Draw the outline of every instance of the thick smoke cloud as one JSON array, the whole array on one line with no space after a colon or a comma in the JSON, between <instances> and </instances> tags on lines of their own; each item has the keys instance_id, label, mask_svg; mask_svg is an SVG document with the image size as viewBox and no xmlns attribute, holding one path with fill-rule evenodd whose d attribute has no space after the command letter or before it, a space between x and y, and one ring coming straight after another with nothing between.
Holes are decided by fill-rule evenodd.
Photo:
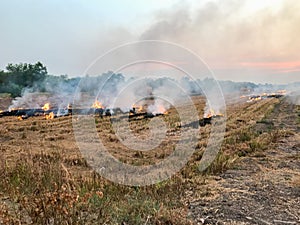
<instances>
[{"instance_id":1,"label":"thick smoke cloud","mask_svg":"<svg viewBox=\"0 0 300 225\"><path fill-rule=\"evenodd\" d=\"M262 74L269 75L265 78L273 82L277 80L288 82L292 75L285 73L293 71L284 71L287 69L300 71L299 56L300 42L298 41L300 34L300 29L298 29L300 22L300 1L288 0L283 2L283 5L277 9L266 8L252 13L247 13L245 10L247 1L222 1L208 2L203 6L196 10L176 6L169 11L158 13L153 24L143 32L140 39L160 39L180 43L196 52L208 62L216 72L220 79L249 80L259 80L258 76ZM288 65L275 64L282 62L292 62ZM293 81L297 80L295 74ZM253 77L247 77L248 74Z\"/></svg>"}]
</instances>

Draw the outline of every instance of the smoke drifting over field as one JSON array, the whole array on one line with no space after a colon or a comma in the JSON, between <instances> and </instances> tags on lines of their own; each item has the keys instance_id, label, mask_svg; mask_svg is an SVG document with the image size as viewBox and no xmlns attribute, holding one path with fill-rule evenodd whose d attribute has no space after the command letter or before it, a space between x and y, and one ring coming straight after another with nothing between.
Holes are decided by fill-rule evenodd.
<instances>
[{"instance_id":1,"label":"smoke drifting over field","mask_svg":"<svg viewBox=\"0 0 300 225\"><path fill-rule=\"evenodd\" d=\"M126 76L121 74L115 74L111 71L98 76L89 76L82 78L76 78L68 79L65 77L55 77L55 79L48 79L35 85L38 87L43 87L43 91L36 92L36 89L25 88L21 97L18 97L14 99L9 109L22 108L40 108L47 102L53 107L61 109L65 109L74 102L81 103L76 107L90 108L97 99L104 107L109 109L120 108L123 112L127 112L134 107L138 107L142 105L148 104L147 111L154 114L166 112L171 106L178 104L183 104L187 97L193 95L206 95L207 101L204 117L210 114L212 109L217 114L223 114L225 109L224 103L215 92L215 87L220 87L224 95L228 95L238 98L242 95L256 94L277 92L279 90L287 90L287 93L295 103L298 101L295 94L300 88L300 83L293 83L286 85L256 84L248 82L217 81L207 78L195 81L186 76L179 79L174 79L169 77L155 78L142 78ZM152 99L150 106L146 100ZM78 91L75 97L75 91Z\"/></svg>"},{"instance_id":2,"label":"smoke drifting over field","mask_svg":"<svg viewBox=\"0 0 300 225\"><path fill-rule=\"evenodd\" d=\"M17 108L39 108L48 102L51 103L51 106L59 108L65 108L68 104L72 102L74 90L78 84L79 78L75 79L68 79L62 76L58 77L59 76L49 76L43 81L37 82L34 84L34 88L23 88L21 97L17 97L12 101L12 105L9 107L10 109Z\"/></svg>"},{"instance_id":3,"label":"smoke drifting over field","mask_svg":"<svg viewBox=\"0 0 300 225\"><path fill-rule=\"evenodd\" d=\"M162 111L166 111L172 105L183 97L192 94L201 94L200 88L197 93L195 89L195 84L187 78L177 81L167 77L155 79L150 78L142 79L138 78L126 77L121 74L115 74L111 72L107 72L100 76L71 79L66 79L58 78L54 81L47 80L34 86L44 87L42 91L37 91L37 89L25 88L21 97L15 98L9 108L40 108L48 101L52 107L61 108L65 108L75 100L81 103L80 107L91 107L95 100L99 101L106 108L119 108L125 112L129 111L135 105L143 105L146 99L152 99L152 103L148 107L149 112L154 113L158 113ZM75 97L75 91L78 91Z\"/></svg>"},{"instance_id":4,"label":"smoke drifting over field","mask_svg":"<svg viewBox=\"0 0 300 225\"><path fill-rule=\"evenodd\" d=\"M175 105L184 100L183 99L192 94L202 94L200 88L197 93L193 88L192 81L186 78L184 83L180 80L175 80L169 77L157 78L126 78L122 75L118 74L111 74L109 78L102 81L106 83L98 83L96 89L89 87L89 78L84 78L79 85L79 96L76 96L76 102L80 102L80 106L86 106L91 105L94 100L96 99L108 108L120 108L123 112L127 112L133 108L139 108L140 106L147 105L147 111L154 114L166 112L170 107ZM90 97L88 101L86 101L86 94L83 90L89 90Z\"/></svg>"}]
</instances>

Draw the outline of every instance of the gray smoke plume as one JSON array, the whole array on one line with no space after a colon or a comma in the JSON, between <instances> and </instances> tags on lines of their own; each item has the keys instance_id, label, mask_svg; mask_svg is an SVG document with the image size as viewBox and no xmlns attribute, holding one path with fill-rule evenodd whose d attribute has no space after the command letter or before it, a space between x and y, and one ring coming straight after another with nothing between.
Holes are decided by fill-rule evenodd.
<instances>
[{"instance_id":1,"label":"gray smoke plume","mask_svg":"<svg viewBox=\"0 0 300 225\"><path fill-rule=\"evenodd\" d=\"M50 107L61 108L67 108L68 104L72 102L73 94L74 90L78 84L79 78L75 79L76 78L69 79L65 76L49 76L43 81L37 82L34 84L34 88L24 88L22 92L22 97L17 97L13 100L11 105L8 109L19 108L40 108L46 103L50 103Z\"/></svg>"},{"instance_id":2,"label":"gray smoke plume","mask_svg":"<svg viewBox=\"0 0 300 225\"><path fill-rule=\"evenodd\" d=\"M199 53L207 58L221 58L220 62L228 62L228 60L236 60L243 56L249 55L246 59L254 55L256 58L273 59L281 59L286 56L288 59L298 58L300 46L298 39L300 35L300 30L295 28L299 26L300 20L300 14L299 16L300 5L298 1L292 0L284 1L283 5L276 11L267 8L256 12L249 17L243 16L243 12L246 2L234 0L232 1L219 1L221 0L207 3L193 12L190 8L186 7L176 6L167 11L162 11L158 13L152 24L141 36L141 39L155 39L172 41L177 43L181 43Z\"/></svg>"}]
</instances>

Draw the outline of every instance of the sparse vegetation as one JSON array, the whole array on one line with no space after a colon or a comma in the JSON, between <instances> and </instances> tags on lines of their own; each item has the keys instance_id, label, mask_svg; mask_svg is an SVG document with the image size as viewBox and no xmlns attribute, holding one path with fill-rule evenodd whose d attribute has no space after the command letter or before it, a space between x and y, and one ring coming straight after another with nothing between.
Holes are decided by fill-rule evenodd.
<instances>
[{"instance_id":1,"label":"sparse vegetation","mask_svg":"<svg viewBox=\"0 0 300 225\"><path fill-rule=\"evenodd\" d=\"M82 224L105 223L120 224L122 223L137 224L145 223L147 221L152 224L168 222L172 224L183 223L189 224L188 220L181 214L175 214L183 205L177 200L183 191L183 186L178 186L180 179L175 177L168 181L163 183L147 187L130 187L114 184L103 180L96 173L90 173L84 177L74 177L61 162L62 156L41 155L24 161L20 159L12 166L4 166L1 176L2 181L0 185L1 198L3 194L10 200L9 204L3 206L3 214L0 214L0 221L7 224L16 223L25 223L28 218L35 224L46 224L52 221L53 224ZM19 206L15 212L11 210L11 206ZM22 215L18 214L22 211Z\"/></svg>"}]
</instances>

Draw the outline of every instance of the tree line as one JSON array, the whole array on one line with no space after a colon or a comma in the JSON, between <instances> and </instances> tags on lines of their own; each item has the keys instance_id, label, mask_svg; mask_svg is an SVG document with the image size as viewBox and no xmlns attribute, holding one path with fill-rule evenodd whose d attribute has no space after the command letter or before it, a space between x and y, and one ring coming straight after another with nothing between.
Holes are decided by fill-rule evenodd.
<instances>
[{"instance_id":1,"label":"tree line","mask_svg":"<svg viewBox=\"0 0 300 225\"><path fill-rule=\"evenodd\" d=\"M106 84L102 88L110 93L113 91L117 91L117 87L135 78L129 77L128 80L120 73L116 74L110 71L109 71L97 76L90 76L70 78L66 75L57 76L48 74L47 68L41 62L37 62L34 64L23 63L15 64L8 64L5 70L0 70L0 93L7 93L11 95L11 97L17 97L22 95L24 89L29 90L32 92L62 92L66 93L74 91L79 86L83 92L99 92L98 88L104 83ZM272 89L272 85L269 84L259 85L249 82L218 81L224 92L238 92L244 89L249 90L253 90L262 87L265 89ZM183 77L181 80L177 81L186 89L192 94L201 94L202 92L193 80L191 80L187 77ZM169 77L165 77L154 80L148 79L147 83L154 89L157 87L162 86L166 79L172 79ZM197 80L198 84L205 86L210 86L214 81L208 77L203 80Z\"/></svg>"},{"instance_id":2,"label":"tree line","mask_svg":"<svg viewBox=\"0 0 300 225\"><path fill-rule=\"evenodd\" d=\"M9 93L12 97L16 97L21 96L25 88L33 92L39 91L40 92L45 92L50 90L65 82L66 83L73 83L73 87L77 85L79 81L79 78L69 79L66 75L56 76L48 74L47 68L40 62L36 62L35 64L23 63L15 64L11 64L11 63L6 66L5 70L0 70L0 93Z\"/></svg>"}]
</instances>

